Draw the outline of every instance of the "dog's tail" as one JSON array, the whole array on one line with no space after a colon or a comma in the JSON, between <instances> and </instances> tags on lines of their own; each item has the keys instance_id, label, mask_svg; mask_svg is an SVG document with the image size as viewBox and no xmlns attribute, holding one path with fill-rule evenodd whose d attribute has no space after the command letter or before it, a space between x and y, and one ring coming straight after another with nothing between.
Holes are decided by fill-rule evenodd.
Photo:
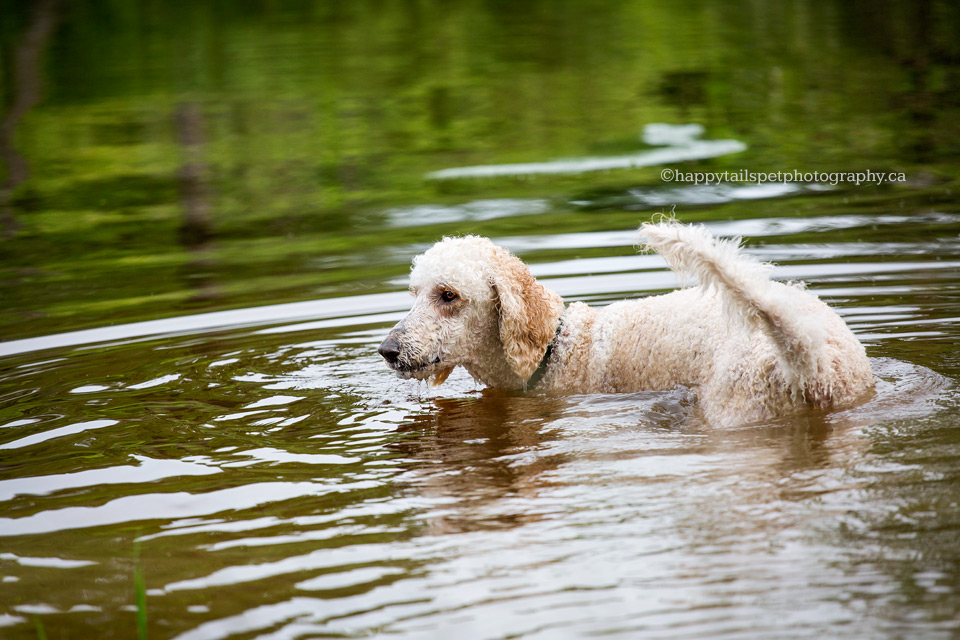
<instances>
[{"instance_id":1,"label":"dog's tail","mask_svg":"<svg viewBox=\"0 0 960 640\"><path fill-rule=\"evenodd\" d=\"M816 360L817 348L827 337L816 323L804 320L804 314L796 307L798 303L795 287L775 286L769 278L771 267L741 252L739 238L725 240L712 237L704 226L686 225L671 220L658 223L644 223L640 230L646 237L646 247L659 253L673 270L683 276L697 280L706 287L715 289L722 298L726 320L757 326L770 336L779 349L783 373L792 394L802 397L807 382L816 375L818 364Z\"/></svg>"}]
</instances>

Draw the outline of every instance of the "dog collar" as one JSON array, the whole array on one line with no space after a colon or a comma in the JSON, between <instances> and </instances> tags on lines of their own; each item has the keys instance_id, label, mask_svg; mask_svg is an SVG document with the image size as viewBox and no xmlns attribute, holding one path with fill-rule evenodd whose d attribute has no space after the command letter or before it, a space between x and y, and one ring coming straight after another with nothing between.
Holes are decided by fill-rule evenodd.
<instances>
[{"instance_id":1,"label":"dog collar","mask_svg":"<svg viewBox=\"0 0 960 640\"><path fill-rule=\"evenodd\" d=\"M562 320L563 316L561 315L553 338L548 345L542 358L537 368L533 373L524 386L527 391L536 387L545 375L549 359L560 334L562 327Z\"/></svg>"}]
</instances>

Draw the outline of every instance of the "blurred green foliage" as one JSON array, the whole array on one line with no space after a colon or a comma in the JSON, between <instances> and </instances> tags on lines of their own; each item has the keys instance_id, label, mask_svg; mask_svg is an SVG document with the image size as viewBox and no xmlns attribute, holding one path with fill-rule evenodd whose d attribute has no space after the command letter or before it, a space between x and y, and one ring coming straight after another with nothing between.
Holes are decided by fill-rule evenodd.
<instances>
[{"instance_id":1,"label":"blurred green foliage","mask_svg":"<svg viewBox=\"0 0 960 640\"><path fill-rule=\"evenodd\" d=\"M13 3L0 13L0 90L9 115L24 80L19 58L42 11L54 22L34 70L41 84L41 101L18 122L12 138L14 151L28 161L29 176L8 193L7 235L0 260L0 337L8 338L195 311L386 289L405 271L410 252L384 249L434 241L441 233L521 234L630 227L647 214L605 207L589 211L570 204L588 193L661 186L658 168L575 175L431 181L424 174L448 167L631 153L643 147L637 135L648 122L702 123L708 138L735 138L750 146L747 152L698 164L722 169L785 170L896 170L926 177L908 186L857 190L855 197L920 197L950 208L960 135L960 8L949 2L757 2L741 6L718 1L322 1L46 0ZM503 197L548 198L552 209L541 215L469 222L387 228L391 208ZM693 211L693 217L732 217L745 210L807 216L852 194Z\"/></svg>"}]
</instances>

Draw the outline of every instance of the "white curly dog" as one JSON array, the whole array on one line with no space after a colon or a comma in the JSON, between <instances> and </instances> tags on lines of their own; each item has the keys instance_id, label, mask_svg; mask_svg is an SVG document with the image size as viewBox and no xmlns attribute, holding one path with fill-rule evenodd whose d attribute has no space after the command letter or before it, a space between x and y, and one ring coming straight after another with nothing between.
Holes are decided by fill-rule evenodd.
<instances>
[{"instance_id":1,"label":"white curly dog","mask_svg":"<svg viewBox=\"0 0 960 640\"><path fill-rule=\"evenodd\" d=\"M441 384L456 366L462 366L480 383L498 389L535 389L551 393L604 393L670 389L682 384L694 389L706 421L721 427L759 421L805 409L847 406L867 396L875 382L863 347L833 309L799 286L769 280L770 267L740 252L739 240L716 240L702 227L667 221L641 225L647 248L657 251L675 272L700 281L700 286L597 308L578 302L565 307L561 297L535 280L526 266L507 250L480 236L445 238L414 260L409 289L416 298L410 313L392 329L378 351L399 376Z\"/></svg>"}]
</instances>

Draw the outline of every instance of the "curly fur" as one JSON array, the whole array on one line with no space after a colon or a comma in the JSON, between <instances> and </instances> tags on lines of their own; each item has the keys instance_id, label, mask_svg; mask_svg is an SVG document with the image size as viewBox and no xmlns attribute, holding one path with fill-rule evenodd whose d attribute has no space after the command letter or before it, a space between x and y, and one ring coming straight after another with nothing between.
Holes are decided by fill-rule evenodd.
<instances>
[{"instance_id":1,"label":"curly fur","mask_svg":"<svg viewBox=\"0 0 960 640\"><path fill-rule=\"evenodd\" d=\"M716 240L702 228L669 221L641 226L649 249L658 251L674 271L697 280L701 285L643 299L617 302L601 309L574 302L565 311L561 297L536 281L525 265L508 251L481 237L445 238L414 260L410 283L415 299L411 312L390 332L379 350L401 377L442 382L456 366L463 366L479 383L496 388L524 388L553 340L553 349L537 390L555 393L625 392L674 388L681 384L696 388L705 419L716 425L740 424L787 414L806 407L828 408L854 403L873 387L873 377L863 348L836 313L802 287L770 281L769 267L741 253L739 241Z\"/></svg>"}]
</instances>

